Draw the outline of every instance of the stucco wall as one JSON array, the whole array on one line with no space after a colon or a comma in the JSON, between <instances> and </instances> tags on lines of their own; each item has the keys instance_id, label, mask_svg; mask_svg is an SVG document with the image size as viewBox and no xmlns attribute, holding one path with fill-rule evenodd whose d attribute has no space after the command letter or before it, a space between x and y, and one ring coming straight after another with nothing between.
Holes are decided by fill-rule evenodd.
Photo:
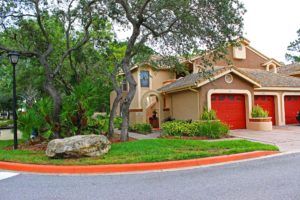
<instances>
[{"instance_id":1,"label":"stucco wall","mask_svg":"<svg viewBox=\"0 0 300 200\"><path fill-rule=\"evenodd\" d=\"M242 68L246 68L257 69L266 70L264 69L266 68L261 65L267 61L267 60L263 58L253 51L246 47L246 59L234 59L233 56L233 49L231 46L228 50L228 53L227 58L232 61L232 63L235 67ZM224 60L220 60L215 63L216 66L228 66L227 62L224 61ZM202 60L198 59L194 61L196 64L200 64Z\"/></svg>"},{"instance_id":2,"label":"stucco wall","mask_svg":"<svg viewBox=\"0 0 300 200\"><path fill-rule=\"evenodd\" d=\"M171 114L173 118L180 120L186 120L190 119L194 120L198 120L199 118L198 107L199 109L198 100L198 93L192 91L186 90L188 91L184 91L170 94L172 103L171 104Z\"/></svg>"},{"instance_id":3,"label":"stucco wall","mask_svg":"<svg viewBox=\"0 0 300 200\"><path fill-rule=\"evenodd\" d=\"M150 72L152 81L152 88L153 90L157 90L159 88L163 86L163 82L167 80L174 79L176 78L175 73L168 70L162 70L156 71L158 70L152 70L151 68Z\"/></svg>"}]
</instances>

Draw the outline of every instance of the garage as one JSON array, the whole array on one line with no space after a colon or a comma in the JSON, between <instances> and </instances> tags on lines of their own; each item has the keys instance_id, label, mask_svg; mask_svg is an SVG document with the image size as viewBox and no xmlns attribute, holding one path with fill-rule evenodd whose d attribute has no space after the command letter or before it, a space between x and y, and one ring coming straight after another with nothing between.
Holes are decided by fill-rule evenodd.
<instances>
[{"instance_id":1,"label":"garage","mask_svg":"<svg viewBox=\"0 0 300 200\"><path fill-rule=\"evenodd\" d=\"M284 101L285 107L284 105L285 113L285 120L286 124L294 124L298 123L296 119L296 114L297 116L298 111L300 111L300 96L286 96L284 97Z\"/></svg>"},{"instance_id":2,"label":"garage","mask_svg":"<svg viewBox=\"0 0 300 200\"><path fill-rule=\"evenodd\" d=\"M269 117L272 117L272 124L274 125L276 124L275 109L275 105L274 96L258 95L260 96L255 96L254 100L254 104L257 105L258 105L264 109L264 110L268 111L269 115Z\"/></svg>"},{"instance_id":3,"label":"garage","mask_svg":"<svg viewBox=\"0 0 300 200\"><path fill-rule=\"evenodd\" d=\"M246 115L245 100L245 96L242 94L213 94L211 97L211 103L212 109L216 111L216 114L219 119L230 126L230 129L242 129L246 128Z\"/></svg>"}]
</instances>

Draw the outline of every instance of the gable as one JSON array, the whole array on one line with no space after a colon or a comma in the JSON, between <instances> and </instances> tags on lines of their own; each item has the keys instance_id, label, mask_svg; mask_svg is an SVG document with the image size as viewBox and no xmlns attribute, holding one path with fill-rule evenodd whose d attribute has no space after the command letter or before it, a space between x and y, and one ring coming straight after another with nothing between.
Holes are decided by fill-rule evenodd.
<instances>
[{"instance_id":1,"label":"gable","mask_svg":"<svg viewBox=\"0 0 300 200\"><path fill-rule=\"evenodd\" d=\"M238 59L234 58L233 53L233 47L229 47L228 52L227 59L230 59L233 65L238 68L246 68L257 69L266 70L264 69L266 68L261 65L269 60L265 58L264 58L253 51L247 46L245 47L246 53L246 58L244 59ZM216 65L221 66L228 66L228 64L223 60L221 60L216 62Z\"/></svg>"}]
</instances>

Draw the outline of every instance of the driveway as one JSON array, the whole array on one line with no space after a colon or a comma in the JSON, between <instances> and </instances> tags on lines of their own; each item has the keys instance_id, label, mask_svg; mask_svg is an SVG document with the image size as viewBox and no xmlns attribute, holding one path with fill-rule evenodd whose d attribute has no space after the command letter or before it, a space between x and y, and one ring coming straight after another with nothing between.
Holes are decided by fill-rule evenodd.
<instances>
[{"instance_id":1,"label":"driveway","mask_svg":"<svg viewBox=\"0 0 300 200\"><path fill-rule=\"evenodd\" d=\"M273 127L273 131L254 131L245 129L241 130L232 130L230 134L231 135L236 137L254 141L257 141L270 144L273 144L279 147L280 151L285 152L296 151L300 151L300 126L299 126L293 125L295 126L281 126Z\"/></svg>"}]
</instances>

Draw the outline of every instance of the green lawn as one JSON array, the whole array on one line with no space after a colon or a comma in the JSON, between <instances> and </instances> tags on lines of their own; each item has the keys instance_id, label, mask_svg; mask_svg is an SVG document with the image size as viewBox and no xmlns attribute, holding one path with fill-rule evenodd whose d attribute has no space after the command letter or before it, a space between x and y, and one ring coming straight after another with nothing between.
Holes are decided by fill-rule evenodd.
<instances>
[{"instance_id":1,"label":"green lawn","mask_svg":"<svg viewBox=\"0 0 300 200\"><path fill-rule=\"evenodd\" d=\"M108 154L101 158L66 159L48 159L43 152L38 152L19 150L14 151L3 150L4 147L12 144L12 141L0 141L0 161L12 161L26 163L44 164L65 165L89 165L102 164L125 163L155 162L160 161L181 160L185 159L200 158L220 155L224 155L261 150L279 150L274 146L242 140L222 141L213 142L192 140L168 139L154 139L152 140L140 140L129 142L112 144L112 148Z\"/></svg>"}]
</instances>

